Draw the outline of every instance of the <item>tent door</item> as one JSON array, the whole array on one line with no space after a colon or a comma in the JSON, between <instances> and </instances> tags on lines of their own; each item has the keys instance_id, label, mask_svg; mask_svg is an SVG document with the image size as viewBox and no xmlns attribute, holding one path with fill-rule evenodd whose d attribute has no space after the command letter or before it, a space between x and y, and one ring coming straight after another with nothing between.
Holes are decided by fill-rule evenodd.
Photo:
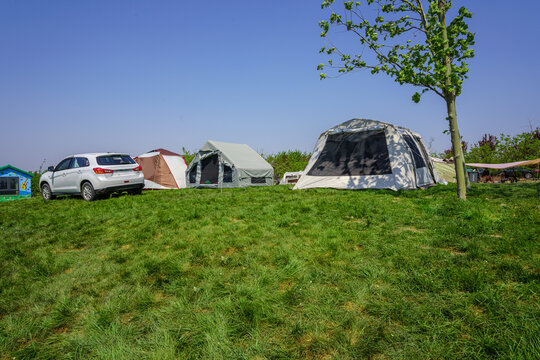
<instances>
[{"instance_id":1,"label":"tent door","mask_svg":"<svg viewBox=\"0 0 540 360\"><path fill-rule=\"evenodd\" d=\"M426 159L424 153L420 149L416 141L407 133L403 132L402 136L410 150L412 155L416 174L416 183L417 187L420 187L432 184L434 183L433 179L431 175L430 170L428 166L428 159Z\"/></svg>"},{"instance_id":2,"label":"tent door","mask_svg":"<svg viewBox=\"0 0 540 360\"><path fill-rule=\"evenodd\" d=\"M427 164L432 179L432 183L436 182L435 170L429 154L423 142L419 137L415 136L414 137L422 152L426 160L427 158Z\"/></svg>"},{"instance_id":3,"label":"tent door","mask_svg":"<svg viewBox=\"0 0 540 360\"><path fill-rule=\"evenodd\" d=\"M219 161L218 154L215 154L201 160L201 167L200 184L218 184L219 176Z\"/></svg>"}]
</instances>

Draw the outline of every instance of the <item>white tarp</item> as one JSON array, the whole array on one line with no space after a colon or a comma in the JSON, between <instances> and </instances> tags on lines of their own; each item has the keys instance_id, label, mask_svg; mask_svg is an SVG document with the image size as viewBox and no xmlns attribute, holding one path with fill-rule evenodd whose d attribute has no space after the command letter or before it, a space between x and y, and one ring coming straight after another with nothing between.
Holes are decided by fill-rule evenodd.
<instances>
[{"instance_id":1,"label":"white tarp","mask_svg":"<svg viewBox=\"0 0 540 360\"><path fill-rule=\"evenodd\" d=\"M530 160L520 161L509 163L496 164L478 163L467 163L466 166L477 167L495 169L505 169L520 166L525 166L539 164L540 162L540 158L537 159L533 160Z\"/></svg>"}]
</instances>

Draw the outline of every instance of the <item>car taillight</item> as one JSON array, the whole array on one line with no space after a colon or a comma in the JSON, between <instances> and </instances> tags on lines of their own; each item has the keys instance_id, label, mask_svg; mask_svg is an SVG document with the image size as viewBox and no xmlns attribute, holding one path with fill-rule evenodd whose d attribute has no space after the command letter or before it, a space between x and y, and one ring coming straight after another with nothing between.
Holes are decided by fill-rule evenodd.
<instances>
[{"instance_id":1,"label":"car taillight","mask_svg":"<svg viewBox=\"0 0 540 360\"><path fill-rule=\"evenodd\" d=\"M138 166L132 169L134 171L142 171L142 166L138 165L140 166Z\"/></svg>"},{"instance_id":2,"label":"car taillight","mask_svg":"<svg viewBox=\"0 0 540 360\"><path fill-rule=\"evenodd\" d=\"M104 174L113 173L113 170L100 168L93 168L93 171L97 174Z\"/></svg>"}]
</instances>

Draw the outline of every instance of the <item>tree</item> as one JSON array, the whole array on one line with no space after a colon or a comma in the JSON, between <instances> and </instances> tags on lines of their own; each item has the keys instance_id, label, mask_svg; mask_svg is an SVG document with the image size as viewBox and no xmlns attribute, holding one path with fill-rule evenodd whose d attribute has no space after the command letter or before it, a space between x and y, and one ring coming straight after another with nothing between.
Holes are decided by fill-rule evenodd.
<instances>
[{"instance_id":1,"label":"tree","mask_svg":"<svg viewBox=\"0 0 540 360\"><path fill-rule=\"evenodd\" d=\"M490 163L495 163L498 161L497 156L497 147L499 142L496 136L489 134L484 134L483 138L471 147L470 151L465 153L465 158L467 162Z\"/></svg>"},{"instance_id":2,"label":"tree","mask_svg":"<svg viewBox=\"0 0 540 360\"><path fill-rule=\"evenodd\" d=\"M473 57L474 34L469 31L465 19L470 18L472 14L462 6L448 25L447 14L452 4L450 0L430 0L426 12L423 3L427 0L366 0L365 6L358 1L344 1L341 13L331 10L328 20L320 21L321 37L327 37L330 27L337 27L355 35L359 41L362 48L358 55L351 55L335 46L324 47L319 51L330 56L327 65L319 63L318 70L322 70L326 67L338 69L338 73L346 73L354 70L369 69L372 74L383 73L391 77L400 84L408 84L422 88L411 97L416 102L420 102L421 94L430 91L440 96L446 102L447 118L453 147L459 198L466 199L466 187L464 159L457 122L456 99L461 93L463 80L467 77L468 67L466 60ZM331 8L336 0L324 0L321 5L322 9ZM327 78L326 73L320 73L321 79Z\"/></svg>"},{"instance_id":3,"label":"tree","mask_svg":"<svg viewBox=\"0 0 540 360\"><path fill-rule=\"evenodd\" d=\"M498 145L497 151L499 155L499 162L511 162L523 160L532 160L540 157L540 129L537 128L528 132L524 132L513 136L502 134L500 136L500 141Z\"/></svg>"},{"instance_id":4,"label":"tree","mask_svg":"<svg viewBox=\"0 0 540 360\"><path fill-rule=\"evenodd\" d=\"M472 146L469 152L464 151L467 162L490 163L505 163L526 160L532 160L540 158L540 128L535 129L512 136L503 134L499 134L499 138L490 134L485 134L482 139Z\"/></svg>"},{"instance_id":5,"label":"tree","mask_svg":"<svg viewBox=\"0 0 540 360\"><path fill-rule=\"evenodd\" d=\"M271 164L274 169L274 175L275 179L281 179L285 172L293 172L300 171L304 170L311 156L311 153L305 153L298 150L290 150L286 151L282 151L275 154L268 154L270 155L260 154L267 162Z\"/></svg>"}]
</instances>

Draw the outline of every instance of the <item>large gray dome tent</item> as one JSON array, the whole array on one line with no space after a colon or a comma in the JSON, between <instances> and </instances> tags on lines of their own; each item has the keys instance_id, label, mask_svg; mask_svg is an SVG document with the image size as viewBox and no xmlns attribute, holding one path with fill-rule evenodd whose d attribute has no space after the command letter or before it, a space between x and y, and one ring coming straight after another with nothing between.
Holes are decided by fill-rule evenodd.
<instances>
[{"instance_id":1,"label":"large gray dome tent","mask_svg":"<svg viewBox=\"0 0 540 360\"><path fill-rule=\"evenodd\" d=\"M379 121L364 119L352 119L336 126L321 134L313 153L302 176L293 189L320 188L355 189L413 189L432 185L438 182L438 177L428 152L419 134L413 132L408 129Z\"/></svg>"},{"instance_id":2,"label":"large gray dome tent","mask_svg":"<svg viewBox=\"0 0 540 360\"><path fill-rule=\"evenodd\" d=\"M186 170L186 181L188 187L208 187L221 188L257 186L273 185L273 178L274 174L272 166L262 158L259 154L246 144L240 144L221 142L208 140L201 148Z\"/></svg>"}]
</instances>

